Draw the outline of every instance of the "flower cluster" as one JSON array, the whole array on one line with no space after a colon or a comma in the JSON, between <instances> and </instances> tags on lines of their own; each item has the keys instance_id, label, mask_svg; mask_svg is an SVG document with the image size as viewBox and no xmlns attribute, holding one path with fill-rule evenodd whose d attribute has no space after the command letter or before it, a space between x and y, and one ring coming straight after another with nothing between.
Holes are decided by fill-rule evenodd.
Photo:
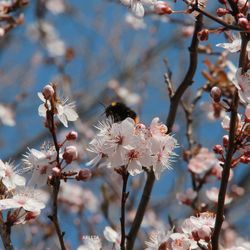
<instances>
[{"instance_id":1,"label":"flower cluster","mask_svg":"<svg viewBox=\"0 0 250 250\"><path fill-rule=\"evenodd\" d=\"M146 242L147 248L144 250L154 250L163 249L176 250L183 249L181 250L200 249L207 249L208 245L210 241L215 222L215 217L213 213L205 212L196 216L192 216L184 221L180 229L176 232L171 231L165 232L161 231L155 232L150 236L150 241Z\"/></svg>"},{"instance_id":2,"label":"flower cluster","mask_svg":"<svg viewBox=\"0 0 250 250\"><path fill-rule=\"evenodd\" d=\"M119 123L114 123L110 120L103 121L98 125L99 132L95 138L90 142L89 151L97 154L95 158L90 161L87 165L96 165L103 158L107 159L105 163L108 168L117 168L123 166L125 166L128 172L133 176L139 174L143 171L143 166L147 169L153 168L156 178L159 179L161 174L165 169L171 169L170 162L173 155L174 155L173 150L177 145L177 141L171 135L167 134L167 127L163 124L159 122L159 118L154 118L148 128L143 123L136 124L133 119L128 118Z\"/></svg>"},{"instance_id":3,"label":"flower cluster","mask_svg":"<svg viewBox=\"0 0 250 250\"><path fill-rule=\"evenodd\" d=\"M8 162L4 163L1 159L0 162L0 175L1 179L0 186L1 194L0 207L0 211L4 210L15 209L10 213L8 215L8 223L15 224L24 223L28 221L37 217L45 206L47 199L47 197L43 191L35 189L29 187L25 187L26 181L24 177L20 175L20 170L12 164Z\"/></svg>"}]
</instances>

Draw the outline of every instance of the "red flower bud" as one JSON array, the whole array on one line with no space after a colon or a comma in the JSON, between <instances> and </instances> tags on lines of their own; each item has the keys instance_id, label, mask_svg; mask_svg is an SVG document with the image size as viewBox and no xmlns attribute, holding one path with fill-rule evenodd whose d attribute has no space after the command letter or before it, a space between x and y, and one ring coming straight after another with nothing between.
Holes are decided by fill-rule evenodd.
<instances>
[{"instance_id":1,"label":"red flower bud","mask_svg":"<svg viewBox=\"0 0 250 250\"><path fill-rule=\"evenodd\" d=\"M215 86L215 87L212 88L210 92L210 96L213 98L214 102L218 102L216 103L220 102L221 94L221 89Z\"/></svg>"},{"instance_id":2,"label":"red flower bud","mask_svg":"<svg viewBox=\"0 0 250 250\"><path fill-rule=\"evenodd\" d=\"M80 170L77 176L76 175L76 180L81 181L87 181L91 178L92 174L90 170L85 168L81 170Z\"/></svg>"},{"instance_id":3,"label":"red flower bud","mask_svg":"<svg viewBox=\"0 0 250 250\"><path fill-rule=\"evenodd\" d=\"M66 135L66 139L70 141L71 140L76 140L78 137L78 133L76 131L72 131L70 132Z\"/></svg>"},{"instance_id":4,"label":"red flower bud","mask_svg":"<svg viewBox=\"0 0 250 250\"><path fill-rule=\"evenodd\" d=\"M49 84L44 87L42 92L44 97L46 100L50 100L54 94L55 92L53 87Z\"/></svg>"},{"instance_id":5,"label":"red flower bud","mask_svg":"<svg viewBox=\"0 0 250 250\"><path fill-rule=\"evenodd\" d=\"M63 159L65 160L67 164L71 164L70 163L78 158L78 151L76 147L74 146L67 146L64 151L63 155Z\"/></svg>"}]
</instances>

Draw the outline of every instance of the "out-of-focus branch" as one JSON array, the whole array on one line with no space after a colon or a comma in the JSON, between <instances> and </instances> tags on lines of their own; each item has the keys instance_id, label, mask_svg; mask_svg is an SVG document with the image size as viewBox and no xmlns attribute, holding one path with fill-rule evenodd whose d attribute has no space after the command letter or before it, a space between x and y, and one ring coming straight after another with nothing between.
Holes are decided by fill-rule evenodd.
<instances>
[{"instance_id":1,"label":"out-of-focus branch","mask_svg":"<svg viewBox=\"0 0 250 250\"><path fill-rule=\"evenodd\" d=\"M10 234L11 236L11 225L9 225L5 223L4 222L2 217L2 213L0 216L1 217L0 222L0 233L1 237L5 250L13 250L14 248L12 244Z\"/></svg>"},{"instance_id":2,"label":"out-of-focus branch","mask_svg":"<svg viewBox=\"0 0 250 250\"><path fill-rule=\"evenodd\" d=\"M229 142L227 151L226 155L226 159L223 168L221 181L219 193L218 197L218 201L216 217L215 226L211 241L212 241L212 250L219 250L219 238L222 225L224 218L224 207L225 199L230 171L233 155L235 152L235 137L237 126L237 117L238 113L237 112L239 101L238 90L236 89L232 100L231 107L230 129L229 132ZM239 67L241 67L243 73L246 66L247 49L247 45L250 39L249 35L242 33L241 36L242 41L241 48L239 63Z\"/></svg>"},{"instance_id":3,"label":"out-of-focus branch","mask_svg":"<svg viewBox=\"0 0 250 250\"><path fill-rule=\"evenodd\" d=\"M193 78L197 67L198 55L198 46L199 42L198 37L198 33L202 28L202 15L199 15L196 20L194 33L193 34L191 45L189 48L190 56L190 62L188 70L184 79L172 97L170 97L170 107L168 116L166 124L171 133L176 116L177 109L181 98L187 89L193 82ZM141 199L137 210L135 218L130 231L127 238L127 245L126 250L132 250L134 246L135 240L138 232L146 210L147 205L149 201L152 189L154 184L155 178L153 171L151 170L148 174L147 180L145 185Z\"/></svg>"}]
</instances>

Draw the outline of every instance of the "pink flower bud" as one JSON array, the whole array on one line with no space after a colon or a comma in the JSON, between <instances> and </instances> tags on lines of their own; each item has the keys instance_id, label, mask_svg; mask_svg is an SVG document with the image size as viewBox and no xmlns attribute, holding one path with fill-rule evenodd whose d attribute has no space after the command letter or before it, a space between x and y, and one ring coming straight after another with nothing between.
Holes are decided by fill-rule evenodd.
<instances>
[{"instance_id":1,"label":"pink flower bud","mask_svg":"<svg viewBox=\"0 0 250 250\"><path fill-rule=\"evenodd\" d=\"M87 181L91 178L92 174L90 170L85 168L81 170L80 170L77 176L76 175L76 180L81 181Z\"/></svg>"},{"instance_id":2,"label":"pink flower bud","mask_svg":"<svg viewBox=\"0 0 250 250\"><path fill-rule=\"evenodd\" d=\"M223 149L221 145L215 145L213 149L213 150L216 154L220 154L223 153Z\"/></svg>"},{"instance_id":3,"label":"pink flower bud","mask_svg":"<svg viewBox=\"0 0 250 250\"><path fill-rule=\"evenodd\" d=\"M246 163L244 164L250 163L250 157L248 157L244 155L240 157L240 162L242 163Z\"/></svg>"},{"instance_id":4,"label":"pink flower bud","mask_svg":"<svg viewBox=\"0 0 250 250\"><path fill-rule=\"evenodd\" d=\"M216 103L220 102L221 94L221 89L215 86L215 87L212 88L210 92L210 96L213 98L214 102L218 102Z\"/></svg>"},{"instance_id":5,"label":"pink flower bud","mask_svg":"<svg viewBox=\"0 0 250 250\"><path fill-rule=\"evenodd\" d=\"M246 29L248 28L249 24L248 20L245 18L243 17L238 19L238 24L242 27Z\"/></svg>"},{"instance_id":6,"label":"pink flower bud","mask_svg":"<svg viewBox=\"0 0 250 250\"><path fill-rule=\"evenodd\" d=\"M197 231L199 238L204 240L206 241L210 239L211 233L212 232L209 226L203 225L202 228L198 229Z\"/></svg>"},{"instance_id":7,"label":"pink flower bud","mask_svg":"<svg viewBox=\"0 0 250 250\"><path fill-rule=\"evenodd\" d=\"M222 4L226 4L228 2L225 0L220 0L218 1Z\"/></svg>"},{"instance_id":8,"label":"pink flower bud","mask_svg":"<svg viewBox=\"0 0 250 250\"><path fill-rule=\"evenodd\" d=\"M72 140L76 140L78 137L78 133L76 131L73 131L69 132L66 136L66 138L68 141Z\"/></svg>"},{"instance_id":9,"label":"pink flower bud","mask_svg":"<svg viewBox=\"0 0 250 250\"><path fill-rule=\"evenodd\" d=\"M55 92L53 87L49 84L44 87L42 92L44 97L46 100L50 100L54 94Z\"/></svg>"},{"instance_id":10,"label":"pink flower bud","mask_svg":"<svg viewBox=\"0 0 250 250\"><path fill-rule=\"evenodd\" d=\"M67 162L65 163L69 164L73 161L77 159L78 155L78 151L76 147L74 146L67 146L67 148L66 146L63 154L63 159Z\"/></svg>"},{"instance_id":11,"label":"pink flower bud","mask_svg":"<svg viewBox=\"0 0 250 250\"><path fill-rule=\"evenodd\" d=\"M168 14L172 14L173 12L169 5L166 2L162 1L157 1L154 5L154 10L156 14L161 15Z\"/></svg>"},{"instance_id":12,"label":"pink flower bud","mask_svg":"<svg viewBox=\"0 0 250 250\"><path fill-rule=\"evenodd\" d=\"M55 168L52 168L53 175L55 176L59 176L61 172L61 170L57 167L53 167Z\"/></svg>"},{"instance_id":13,"label":"pink flower bud","mask_svg":"<svg viewBox=\"0 0 250 250\"><path fill-rule=\"evenodd\" d=\"M204 29L199 32L198 33L198 37L200 41L207 41L209 36L209 30L208 29Z\"/></svg>"},{"instance_id":14,"label":"pink flower bud","mask_svg":"<svg viewBox=\"0 0 250 250\"><path fill-rule=\"evenodd\" d=\"M221 17L229 13L230 12L226 9L222 8L218 8L216 11L217 15L220 17Z\"/></svg>"},{"instance_id":15,"label":"pink flower bud","mask_svg":"<svg viewBox=\"0 0 250 250\"><path fill-rule=\"evenodd\" d=\"M223 146L226 147L228 146L229 139L228 135L224 135L223 138Z\"/></svg>"}]
</instances>

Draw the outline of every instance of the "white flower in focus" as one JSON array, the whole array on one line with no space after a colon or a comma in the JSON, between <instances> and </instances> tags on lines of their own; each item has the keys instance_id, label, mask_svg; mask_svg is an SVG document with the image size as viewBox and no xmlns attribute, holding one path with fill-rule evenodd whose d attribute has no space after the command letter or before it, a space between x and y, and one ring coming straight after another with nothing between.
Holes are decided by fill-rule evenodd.
<instances>
[{"instance_id":1,"label":"white flower in focus","mask_svg":"<svg viewBox=\"0 0 250 250\"><path fill-rule=\"evenodd\" d=\"M27 211L34 212L40 211L41 209L45 208L45 203L47 202L48 198L47 194L44 191L40 190L31 189L25 188L26 189L21 189L16 192L13 196L12 198L4 199L0 200L0 210L10 209L15 208L22 208Z\"/></svg>"},{"instance_id":2,"label":"white flower in focus","mask_svg":"<svg viewBox=\"0 0 250 250\"><path fill-rule=\"evenodd\" d=\"M24 186L25 184L25 178L21 176L18 174L16 173L18 172L16 167L15 167L11 164L6 162L5 164L1 159L0 161L0 177L2 182L8 190L11 190L16 188L16 186Z\"/></svg>"},{"instance_id":3,"label":"white flower in focus","mask_svg":"<svg viewBox=\"0 0 250 250\"><path fill-rule=\"evenodd\" d=\"M119 250L120 248L120 235L114 230L110 227L108 226L106 226L103 232L104 236L107 241L111 242L115 245L115 249Z\"/></svg>"},{"instance_id":4,"label":"white flower in focus","mask_svg":"<svg viewBox=\"0 0 250 250\"><path fill-rule=\"evenodd\" d=\"M212 189L206 190L206 195L209 200L215 203L219 203L218 202L219 189L215 187L210 188ZM228 196L227 194L225 197L225 203L223 204L227 205L232 202L233 198Z\"/></svg>"},{"instance_id":5,"label":"white flower in focus","mask_svg":"<svg viewBox=\"0 0 250 250\"><path fill-rule=\"evenodd\" d=\"M77 250L101 250L102 248L102 246L101 241L99 237L94 237L88 238L83 236L84 242L84 244L78 247Z\"/></svg>"},{"instance_id":6,"label":"white flower in focus","mask_svg":"<svg viewBox=\"0 0 250 250\"><path fill-rule=\"evenodd\" d=\"M14 117L15 115L13 109L9 106L4 105L0 104L0 119L1 123L7 126L15 126L16 124Z\"/></svg>"},{"instance_id":7,"label":"white flower in focus","mask_svg":"<svg viewBox=\"0 0 250 250\"><path fill-rule=\"evenodd\" d=\"M56 102L56 115L61 122L62 122L65 127L68 127L68 121L75 121L78 119L78 115L75 110L75 106L74 103L68 103L68 101L66 98L65 100L61 102L59 101ZM46 119L46 112L47 110L45 106L45 102L47 104L50 109L50 103L46 101L42 93L40 92L39 91L38 96L44 103L39 106L38 110L39 116L45 117Z\"/></svg>"},{"instance_id":8,"label":"white flower in focus","mask_svg":"<svg viewBox=\"0 0 250 250\"><path fill-rule=\"evenodd\" d=\"M56 148L52 147L47 150L37 151L39 150L33 149L29 149L29 152L25 155L24 156L23 162L25 167L24 170L30 171L32 172L32 176L28 184L29 186L40 187L44 186L47 182L48 176L52 174L52 168L56 166L56 158L57 154L55 149Z\"/></svg>"},{"instance_id":9,"label":"white flower in focus","mask_svg":"<svg viewBox=\"0 0 250 250\"><path fill-rule=\"evenodd\" d=\"M171 165L170 165L173 154L174 156L173 150L177 145L177 141L172 136L166 135L163 137L153 137L151 140L151 150L152 156L151 154L153 165L153 170L155 174L156 179L159 180L161 173L166 169L172 169Z\"/></svg>"}]
</instances>

